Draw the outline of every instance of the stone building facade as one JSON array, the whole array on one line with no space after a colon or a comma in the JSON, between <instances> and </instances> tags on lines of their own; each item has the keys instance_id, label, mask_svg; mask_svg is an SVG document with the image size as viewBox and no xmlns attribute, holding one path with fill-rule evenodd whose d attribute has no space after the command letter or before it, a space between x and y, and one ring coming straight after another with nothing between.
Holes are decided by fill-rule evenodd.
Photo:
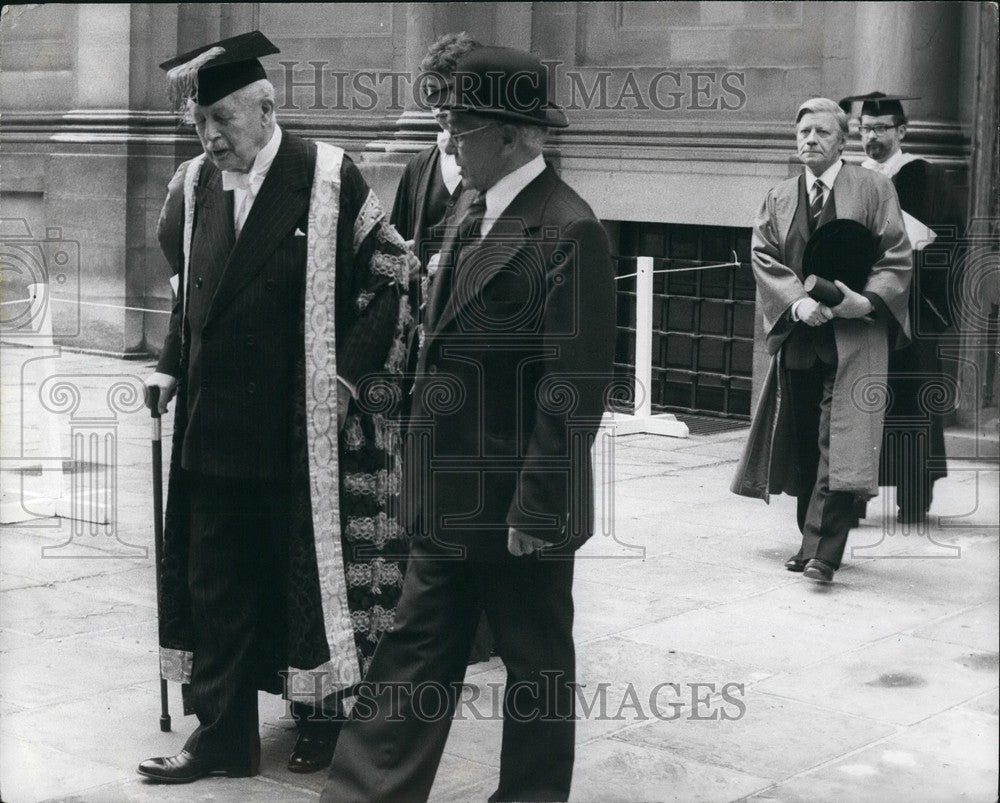
<instances>
[{"instance_id":1,"label":"stone building facade","mask_svg":"<svg viewBox=\"0 0 1000 803\"><path fill-rule=\"evenodd\" d=\"M584 3L419 3L293 4L237 3L35 5L3 9L0 85L2 151L3 295L14 300L29 282L49 279L51 321L57 344L136 356L158 351L172 297L154 233L167 181L179 161L198 152L197 141L168 108L159 61L206 42L259 27L283 51L266 62L278 94L280 122L290 131L340 144L355 159L387 207L408 157L433 141L435 125L416 99L411 75L429 43L444 32L465 30L481 41L530 49L548 62L555 99L566 108L572 126L551 136L547 155L606 223L624 275L635 270L634 256L654 256L658 267L677 269L729 261L734 250L742 267L660 274L655 287L654 405L744 418L750 410L752 368L764 359L753 351L753 285L748 266L749 227L765 192L796 169L792 118L800 101L818 95L836 98L875 89L921 96L907 105L911 121L906 148L940 164L962 221L981 220L983 265L996 265L996 7L981 3L592 2ZM995 379L987 377L994 277L979 267L981 289L961 296L953 372L972 391L962 405L996 404ZM634 348L634 281L621 280L619 364L627 372ZM856 135L846 155L862 157ZM10 305L1 319L9 327L17 305Z\"/></svg>"}]
</instances>

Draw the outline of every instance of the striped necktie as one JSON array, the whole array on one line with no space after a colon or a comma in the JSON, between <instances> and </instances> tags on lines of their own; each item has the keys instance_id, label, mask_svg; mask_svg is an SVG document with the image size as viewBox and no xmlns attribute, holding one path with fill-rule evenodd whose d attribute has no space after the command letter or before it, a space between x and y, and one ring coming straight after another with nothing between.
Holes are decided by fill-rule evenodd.
<instances>
[{"instance_id":1,"label":"striped necktie","mask_svg":"<svg viewBox=\"0 0 1000 803\"><path fill-rule=\"evenodd\" d=\"M819 219L824 205L824 198L823 194L824 188L823 182L818 179L814 182L811 192L810 201L810 231L814 231L817 228Z\"/></svg>"},{"instance_id":2,"label":"striped necktie","mask_svg":"<svg viewBox=\"0 0 1000 803\"><path fill-rule=\"evenodd\" d=\"M456 241L456 265L459 251L466 246L477 242L480 238L480 230L486 209L485 193L479 192L471 203L459 224Z\"/></svg>"},{"instance_id":3,"label":"striped necktie","mask_svg":"<svg viewBox=\"0 0 1000 803\"><path fill-rule=\"evenodd\" d=\"M448 252L441 255L440 268L432 283L427 308L426 322L429 327L434 328L455 285L458 265L463 248L478 243L481 224L486 211L485 194L480 192L475 197L457 224L456 234Z\"/></svg>"}]
</instances>

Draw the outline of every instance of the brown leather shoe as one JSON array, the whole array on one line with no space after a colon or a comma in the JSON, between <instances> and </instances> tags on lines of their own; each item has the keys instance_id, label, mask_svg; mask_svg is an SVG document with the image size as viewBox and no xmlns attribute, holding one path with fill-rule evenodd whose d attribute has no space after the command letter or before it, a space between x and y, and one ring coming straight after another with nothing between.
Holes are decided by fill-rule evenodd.
<instances>
[{"instance_id":1,"label":"brown leather shoe","mask_svg":"<svg viewBox=\"0 0 1000 803\"><path fill-rule=\"evenodd\" d=\"M340 722L325 728L320 732L303 730L299 732L298 738L289 759L287 767L290 772L303 774L315 772L325 768L331 763L340 730Z\"/></svg>"},{"instance_id":2,"label":"brown leather shoe","mask_svg":"<svg viewBox=\"0 0 1000 803\"><path fill-rule=\"evenodd\" d=\"M150 758L144 761L137 768L138 773L159 783L190 783L210 775L222 774L228 777L251 777L257 774L258 767L253 760L243 763L230 764L198 757L187 750L183 750L174 756Z\"/></svg>"}]
</instances>

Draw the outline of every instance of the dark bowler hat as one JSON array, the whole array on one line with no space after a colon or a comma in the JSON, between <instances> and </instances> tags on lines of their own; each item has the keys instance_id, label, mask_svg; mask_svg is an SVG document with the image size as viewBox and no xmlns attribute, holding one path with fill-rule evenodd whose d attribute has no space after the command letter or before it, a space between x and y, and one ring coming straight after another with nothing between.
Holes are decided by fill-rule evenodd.
<instances>
[{"instance_id":1,"label":"dark bowler hat","mask_svg":"<svg viewBox=\"0 0 1000 803\"><path fill-rule=\"evenodd\" d=\"M548 72L535 56L525 51L502 47L479 47L468 52L457 60L454 73L446 86L428 98L431 105L458 112L471 112L512 121L551 127L567 127L568 123L564 113L548 99Z\"/></svg>"},{"instance_id":2,"label":"dark bowler hat","mask_svg":"<svg viewBox=\"0 0 1000 803\"><path fill-rule=\"evenodd\" d=\"M901 101L920 99L916 96L888 95L879 91L846 97L838 102L846 114L850 115L853 102L862 102L861 114L873 116L895 115L906 120Z\"/></svg>"},{"instance_id":3,"label":"dark bowler hat","mask_svg":"<svg viewBox=\"0 0 1000 803\"><path fill-rule=\"evenodd\" d=\"M803 277L814 275L829 281L839 280L856 292L862 292L877 256L876 237L865 225L850 219L835 219L821 226L811 235L806 245L803 257Z\"/></svg>"},{"instance_id":4,"label":"dark bowler hat","mask_svg":"<svg viewBox=\"0 0 1000 803\"><path fill-rule=\"evenodd\" d=\"M171 100L177 105L190 99L202 106L209 106L236 91L266 77L266 72L258 59L264 56L279 53L279 49L259 31L253 31L203 46L163 62L159 66L167 72Z\"/></svg>"}]
</instances>

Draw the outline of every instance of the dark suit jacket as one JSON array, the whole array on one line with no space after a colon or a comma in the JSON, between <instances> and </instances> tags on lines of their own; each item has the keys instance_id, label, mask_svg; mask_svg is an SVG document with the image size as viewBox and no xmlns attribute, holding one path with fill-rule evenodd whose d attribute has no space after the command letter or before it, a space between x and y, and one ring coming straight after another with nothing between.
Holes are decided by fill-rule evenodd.
<instances>
[{"instance_id":1,"label":"dark suit jacket","mask_svg":"<svg viewBox=\"0 0 1000 803\"><path fill-rule=\"evenodd\" d=\"M607 237L588 205L548 167L512 203L481 242L463 247L456 263L454 230L445 242L438 271L431 284L425 339L420 355L407 436L403 504L416 529L445 543L462 545L470 557L505 558L507 527L514 527L570 551L593 533L591 443L603 412L606 387L611 379L615 324L615 291ZM453 219L459 221L476 193L465 192Z\"/></svg>"},{"instance_id":2,"label":"dark suit jacket","mask_svg":"<svg viewBox=\"0 0 1000 803\"><path fill-rule=\"evenodd\" d=\"M220 172L206 159L197 186L190 283L183 275L158 370L179 378L178 393L186 393L188 417L183 443L182 466L188 470L213 476L272 477L288 472L292 446L293 384L303 357L304 286L309 204L316 156L316 145L283 131L281 145L237 240L234 235L232 193L223 191ZM356 384L368 372L378 372L384 364L394 330L399 297L389 278L367 271L370 253L354 253L354 221L369 192L355 165L345 157L342 168L335 304L338 375ZM183 181L172 181L157 235L170 263L182 269ZM356 300L363 292L375 298L360 314ZM185 320L182 301L184 290L190 293Z\"/></svg>"}]
</instances>

